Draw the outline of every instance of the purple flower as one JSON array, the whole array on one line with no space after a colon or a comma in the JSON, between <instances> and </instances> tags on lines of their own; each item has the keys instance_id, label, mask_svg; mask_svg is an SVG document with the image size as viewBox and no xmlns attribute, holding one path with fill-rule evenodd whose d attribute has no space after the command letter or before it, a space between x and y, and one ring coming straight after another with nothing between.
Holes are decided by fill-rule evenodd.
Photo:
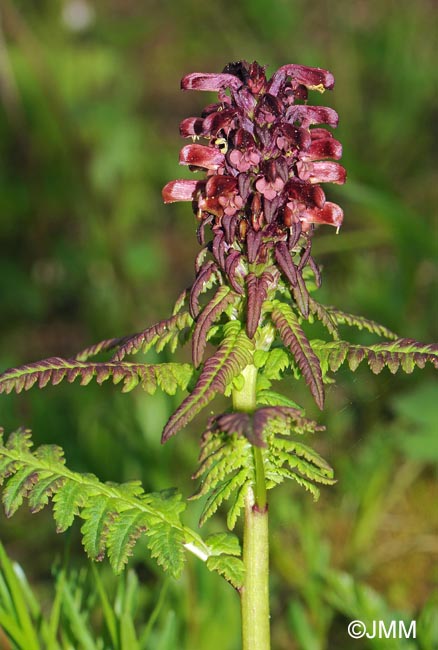
<instances>
[{"instance_id":1,"label":"purple flower","mask_svg":"<svg viewBox=\"0 0 438 650\"><path fill-rule=\"evenodd\" d=\"M310 241L316 224L325 224L340 228L343 220L343 211L337 204L327 202L320 183L343 184L346 178L345 169L337 162L342 154L342 146L325 126L337 127L338 117L332 108L307 105L309 91L333 89L334 76L326 70L291 64L283 66L268 80L263 66L243 61L227 65L222 73L192 73L182 78L181 87L185 90L217 91L219 101L205 107L200 117L189 117L182 121L180 129L182 137L203 138L205 142L186 145L180 152L180 162L194 170L205 170L207 178L199 181L178 180L168 183L163 190L164 202L191 201L202 228L201 240L206 224L212 229L213 239L210 247L218 265L234 287L237 255L244 260L275 267L289 280L296 277L290 265L295 266L299 275L307 263L317 268L310 255ZM291 255L290 261L276 251L280 242L285 243Z\"/></svg>"}]
</instances>

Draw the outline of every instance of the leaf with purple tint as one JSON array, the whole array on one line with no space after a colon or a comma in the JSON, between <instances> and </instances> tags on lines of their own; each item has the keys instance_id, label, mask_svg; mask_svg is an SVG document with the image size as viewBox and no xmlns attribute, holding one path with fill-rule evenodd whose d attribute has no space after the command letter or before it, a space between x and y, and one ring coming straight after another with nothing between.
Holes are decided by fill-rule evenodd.
<instances>
[{"instance_id":1,"label":"leaf with purple tint","mask_svg":"<svg viewBox=\"0 0 438 650\"><path fill-rule=\"evenodd\" d=\"M221 268L224 268L225 264L225 252L226 248L225 241L225 235L223 231L216 231L212 243L212 252L214 257L217 261Z\"/></svg>"},{"instance_id":2,"label":"leaf with purple tint","mask_svg":"<svg viewBox=\"0 0 438 650\"><path fill-rule=\"evenodd\" d=\"M364 329L377 335L391 340L395 340L399 339L399 336L384 326L372 320L359 316L353 315L331 307L328 307L326 310L335 322L340 325L347 325L351 327L355 327L360 330Z\"/></svg>"},{"instance_id":3,"label":"leaf with purple tint","mask_svg":"<svg viewBox=\"0 0 438 650\"><path fill-rule=\"evenodd\" d=\"M309 294L307 289L306 284L301 273L297 271L297 284L292 287L292 294L297 306L303 317L307 319L309 314Z\"/></svg>"},{"instance_id":4,"label":"leaf with purple tint","mask_svg":"<svg viewBox=\"0 0 438 650\"><path fill-rule=\"evenodd\" d=\"M411 373L415 367L423 368L426 363L431 363L434 367L438 367L438 344L426 344L410 339L397 339L392 341L385 341L367 346L356 344L351 344L345 341L326 342L322 341L312 341L312 348L319 358L323 367L335 371L347 360L351 370L355 371L362 361L366 359L371 370L377 375L386 365L392 374L400 368L407 373Z\"/></svg>"},{"instance_id":5,"label":"leaf with purple tint","mask_svg":"<svg viewBox=\"0 0 438 650\"><path fill-rule=\"evenodd\" d=\"M192 342L192 353L193 363L195 367L199 366L202 360L206 345L208 332L210 328L222 315L230 304L232 304L236 298L236 294L227 286L223 284L218 290L213 298L207 303L198 319L193 333Z\"/></svg>"},{"instance_id":6,"label":"leaf with purple tint","mask_svg":"<svg viewBox=\"0 0 438 650\"><path fill-rule=\"evenodd\" d=\"M305 380L308 385L318 407L322 410L324 405L324 389L320 364L318 358L312 349L309 342L299 324L297 317L291 308L287 305L278 301L273 301L274 309L271 315L272 320L283 342L291 351L297 364L300 369Z\"/></svg>"},{"instance_id":7,"label":"leaf with purple tint","mask_svg":"<svg viewBox=\"0 0 438 650\"><path fill-rule=\"evenodd\" d=\"M163 389L167 387L170 394L174 394L178 386L185 389L190 381L193 370L189 364L170 363L153 365L122 362L81 362L74 359L65 359L56 357L10 369L0 375L0 393L10 393L13 389L18 393L23 390L28 390L37 383L41 389L48 384L57 385L65 378L70 384L79 376L81 386L87 385L94 377L99 385L111 377L115 385L123 382L122 392L128 392L140 384L148 393L153 393L159 384Z\"/></svg>"},{"instance_id":8,"label":"leaf with purple tint","mask_svg":"<svg viewBox=\"0 0 438 650\"><path fill-rule=\"evenodd\" d=\"M287 245L285 242L281 241L275 245L275 258L280 269L285 276L288 280L291 286L294 287L297 285L298 280L296 267L293 261Z\"/></svg>"},{"instance_id":9,"label":"leaf with purple tint","mask_svg":"<svg viewBox=\"0 0 438 650\"><path fill-rule=\"evenodd\" d=\"M227 275L228 279L230 283L233 288L238 294L243 295L244 291L237 278L241 276L237 276L236 271L238 265L242 258L241 254L236 250L232 250L227 256L225 260L225 271Z\"/></svg>"},{"instance_id":10,"label":"leaf with purple tint","mask_svg":"<svg viewBox=\"0 0 438 650\"><path fill-rule=\"evenodd\" d=\"M308 422L303 416L301 410L282 406L267 406L258 409L252 413L235 412L222 414L210 420L208 430L213 431L221 431L230 435L244 436L251 444L260 447L266 447L265 430L268 428L272 429L273 422L281 421L287 431L295 424L302 428L304 424ZM205 466L201 466L201 472L205 470Z\"/></svg>"},{"instance_id":11,"label":"leaf with purple tint","mask_svg":"<svg viewBox=\"0 0 438 650\"><path fill-rule=\"evenodd\" d=\"M200 311L199 300L199 296L209 290L218 280L218 268L213 261L209 261L200 268L195 281L190 290L190 312L193 318L197 317Z\"/></svg>"},{"instance_id":12,"label":"leaf with purple tint","mask_svg":"<svg viewBox=\"0 0 438 650\"><path fill-rule=\"evenodd\" d=\"M163 320L141 332L126 338L124 342L113 356L112 361L122 361L127 354L134 354L140 351L145 352L162 340L166 341L169 336L176 335L187 327L191 327L193 323L193 319L188 312L180 312L167 319Z\"/></svg>"},{"instance_id":13,"label":"leaf with purple tint","mask_svg":"<svg viewBox=\"0 0 438 650\"><path fill-rule=\"evenodd\" d=\"M323 324L334 339L337 340L339 339L339 333L337 327L337 321L330 309L326 309L323 305L314 300L313 298L309 297L309 304L310 312Z\"/></svg>"},{"instance_id":14,"label":"leaf with purple tint","mask_svg":"<svg viewBox=\"0 0 438 650\"><path fill-rule=\"evenodd\" d=\"M249 230L247 234L246 242L247 246L247 251L248 259L249 263L253 263L256 261L257 257L262 241L262 231L256 232L253 230Z\"/></svg>"},{"instance_id":15,"label":"leaf with purple tint","mask_svg":"<svg viewBox=\"0 0 438 650\"><path fill-rule=\"evenodd\" d=\"M260 323L261 312L263 303L267 296L268 287L273 278L270 273L264 273L259 277L253 273L249 273L246 277L247 297L247 313L246 330L248 336L251 340L254 336Z\"/></svg>"},{"instance_id":16,"label":"leaf with purple tint","mask_svg":"<svg viewBox=\"0 0 438 650\"><path fill-rule=\"evenodd\" d=\"M166 441L184 427L211 401L218 392L224 392L227 387L251 361L253 350L253 344L242 330L239 322L233 321L224 326L225 336L218 350L206 361L196 384L192 392L182 403L170 418L163 431L162 442Z\"/></svg>"},{"instance_id":17,"label":"leaf with purple tint","mask_svg":"<svg viewBox=\"0 0 438 650\"><path fill-rule=\"evenodd\" d=\"M105 340L98 343L90 346L82 350L76 354L74 358L79 361L85 361L91 357L95 356L103 352L109 351L117 348L132 337L126 336L125 337L115 338Z\"/></svg>"}]
</instances>

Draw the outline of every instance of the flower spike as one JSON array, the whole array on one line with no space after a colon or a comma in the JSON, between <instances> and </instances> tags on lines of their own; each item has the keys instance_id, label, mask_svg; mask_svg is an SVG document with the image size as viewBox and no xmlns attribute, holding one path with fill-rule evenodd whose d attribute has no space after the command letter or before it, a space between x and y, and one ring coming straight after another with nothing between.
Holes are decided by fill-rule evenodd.
<instances>
[{"instance_id":1,"label":"flower spike","mask_svg":"<svg viewBox=\"0 0 438 650\"><path fill-rule=\"evenodd\" d=\"M291 64L283 65L268 80L264 67L255 62L238 61L228 64L221 73L193 73L185 76L180 84L184 90L217 91L219 102L206 106L199 117L188 117L179 125L182 137L193 139L193 143L185 145L180 152L180 163L195 171L204 171L205 177L199 181L178 180L168 183L163 190L164 202L191 201L202 235L208 226L213 238L206 245L213 257L218 278L236 292L246 296L247 332L252 339L263 319L262 303L265 298L266 278L270 276L270 290L274 290L280 281L287 284L298 313L307 318L309 314L305 267L309 266L319 284L319 270L311 255L311 240L317 225L330 225L339 230L343 220L343 211L337 204L327 201L321 183L343 184L346 179L345 169L337 162L342 156L342 146L326 127L337 127L338 114L330 107L312 106L307 103L309 92L331 90L334 85L334 76L326 70ZM193 287L192 310L196 313L197 297L204 284L204 267Z\"/></svg>"}]
</instances>

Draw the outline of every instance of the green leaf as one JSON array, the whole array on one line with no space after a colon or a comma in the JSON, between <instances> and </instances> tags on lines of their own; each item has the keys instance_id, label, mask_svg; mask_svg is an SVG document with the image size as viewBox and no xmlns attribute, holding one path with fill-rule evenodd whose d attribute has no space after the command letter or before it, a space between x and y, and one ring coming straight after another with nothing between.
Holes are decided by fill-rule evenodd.
<instances>
[{"instance_id":1,"label":"green leaf","mask_svg":"<svg viewBox=\"0 0 438 650\"><path fill-rule=\"evenodd\" d=\"M9 480L3 494L3 503L6 516L11 517L22 504L24 498L28 493L34 483L38 481L38 474L33 467L24 466L23 468L17 469L14 475Z\"/></svg>"},{"instance_id":2,"label":"green leaf","mask_svg":"<svg viewBox=\"0 0 438 650\"><path fill-rule=\"evenodd\" d=\"M53 512L57 527L57 533L65 532L72 524L75 516L78 516L82 507L86 504L87 498L87 490L85 486L79 482L70 481L66 481L56 492L53 497L53 501L54 505Z\"/></svg>"},{"instance_id":3,"label":"green leaf","mask_svg":"<svg viewBox=\"0 0 438 650\"><path fill-rule=\"evenodd\" d=\"M250 483L251 482L247 481L237 490L235 498L233 503L227 515L227 525L230 531L234 529L241 512L245 505L245 500Z\"/></svg>"},{"instance_id":4,"label":"green leaf","mask_svg":"<svg viewBox=\"0 0 438 650\"><path fill-rule=\"evenodd\" d=\"M284 406L297 409L302 410L300 406L296 403L287 397L276 392L268 390L261 390L257 392L257 403L261 405Z\"/></svg>"},{"instance_id":5,"label":"green leaf","mask_svg":"<svg viewBox=\"0 0 438 650\"><path fill-rule=\"evenodd\" d=\"M209 535L205 540L205 542L209 547L211 555L214 556L224 554L236 556L240 556L241 554L240 542L237 536L230 533L225 532L223 533L217 533Z\"/></svg>"},{"instance_id":6,"label":"green leaf","mask_svg":"<svg viewBox=\"0 0 438 650\"><path fill-rule=\"evenodd\" d=\"M32 508L36 510L42 508L51 498L54 504L53 512L58 532L66 530L73 522L75 515L85 519L82 527L83 541L87 554L94 559L101 560L106 552L115 571L120 571L126 562L138 537L146 531L150 550L160 565L174 575L179 575L184 562L184 549L186 536L191 540L191 545L199 550L206 546L194 531L182 526L179 516L186 507L180 495L173 489L161 493L145 494L139 481L132 481L125 484L101 483L94 475L71 472L65 465L62 449L52 446L44 446L31 453L31 442L27 431L20 430L11 435L6 445L0 445L0 466L5 474L0 477L6 480L6 506L11 512L20 505L31 475L32 481L29 501ZM4 467L10 472L6 477Z\"/></svg>"},{"instance_id":7,"label":"green leaf","mask_svg":"<svg viewBox=\"0 0 438 650\"><path fill-rule=\"evenodd\" d=\"M8 596L11 600L11 606L10 611L6 611L4 599L0 603L0 625L17 643L18 647L28 650L40 650L40 646L36 630L30 615L28 604L22 583L17 575L12 563L8 557L2 544L0 542L0 569L5 579Z\"/></svg>"},{"instance_id":8,"label":"green leaf","mask_svg":"<svg viewBox=\"0 0 438 650\"><path fill-rule=\"evenodd\" d=\"M231 585L237 589L239 589L243 586L244 576L244 563L238 558L225 555L221 555L219 556L215 556L209 557L206 563L209 570L217 572L225 578Z\"/></svg>"},{"instance_id":9,"label":"green leaf","mask_svg":"<svg viewBox=\"0 0 438 650\"><path fill-rule=\"evenodd\" d=\"M200 518L200 527L204 524L206 520L214 514L223 501L227 500L237 489L241 487L249 480L250 476L248 468L244 467L237 472L237 473L227 480L218 485L208 499Z\"/></svg>"},{"instance_id":10,"label":"green leaf","mask_svg":"<svg viewBox=\"0 0 438 650\"><path fill-rule=\"evenodd\" d=\"M290 366L290 358L286 351L282 348L274 348L268 353L265 365L264 364L263 373L269 380L279 380L283 371Z\"/></svg>"},{"instance_id":11,"label":"green leaf","mask_svg":"<svg viewBox=\"0 0 438 650\"><path fill-rule=\"evenodd\" d=\"M184 544L185 540L182 532L163 523L157 523L148 531L147 540L147 545L151 552L151 556L156 559L157 563L167 571L175 578L179 578L185 563Z\"/></svg>"},{"instance_id":12,"label":"green leaf","mask_svg":"<svg viewBox=\"0 0 438 650\"><path fill-rule=\"evenodd\" d=\"M100 494L90 498L81 512L81 516L85 521L81 528L83 539L83 544L88 557L94 560L98 561L102 560L105 554L108 531L112 523L112 517L117 510L115 502L111 499L102 499Z\"/></svg>"},{"instance_id":13,"label":"green leaf","mask_svg":"<svg viewBox=\"0 0 438 650\"><path fill-rule=\"evenodd\" d=\"M133 508L120 513L115 518L107 532L106 543L109 561L115 573L120 573L124 567L132 553L133 548L140 535L147 530L147 526L149 522L145 513Z\"/></svg>"}]
</instances>

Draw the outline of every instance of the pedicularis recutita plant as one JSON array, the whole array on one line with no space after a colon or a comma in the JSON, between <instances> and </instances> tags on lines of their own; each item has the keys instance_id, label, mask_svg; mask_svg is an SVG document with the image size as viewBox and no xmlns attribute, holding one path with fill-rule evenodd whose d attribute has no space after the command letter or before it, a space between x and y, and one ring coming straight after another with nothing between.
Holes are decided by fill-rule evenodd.
<instances>
[{"instance_id":1,"label":"pedicularis recutita plant","mask_svg":"<svg viewBox=\"0 0 438 650\"><path fill-rule=\"evenodd\" d=\"M268 79L259 63L230 63L221 74L192 73L182 79L183 90L217 91L218 101L205 107L200 117L185 118L180 127L181 135L191 141L180 152L180 163L204 174L196 180L175 180L164 186L164 202L191 201L198 224L198 238L201 248L195 262L195 281L177 300L172 316L133 336L105 340L67 359L57 357L5 371L0 377L0 393L80 379L81 385L112 379L125 393L138 385L150 394L158 388L172 395L179 388L189 392L165 425L162 442L179 432L219 393L230 397L230 410L210 418L202 435L199 466L193 477L201 483L193 498L206 497L201 524L227 501L227 525L231 531L242 513L244 518L243 555L237 537L229 532L203 538L180 521L186 505L177 491L146 494L138 482L119 485L100 482L95 476L76 473L66 468L62 450L56 446L41 446L33 451L29 430L16 430L0 448L0 478L6 482L2 498L7 516L13 515L26 496L34 513L51 501L58 532L68 529L76 515L81 517L84 548L91 559L101 560L106 553L116 572L122 569L138 537L145 534L151 554L165 570L177 577L182 571L186 549L197 556L240 591L244 650L267 650L269 646L268 547L268 491L290 478L318 497L318 485L334 483L332 467L307 444L308 435L325 429L309 419L294 401L294 381L303 378L320 410L324 407L324 386L344 362L354 371L364 359L375 374L386 366L391 373L437 362L437 347L402 338L375 322L320 304L313 296L321 282L320 268L310 253L316 225L327 224L339 230L343 219L342 208L326 200L321 183L345 183L345 170L338 162L343 148L326 127L337 127L338 117L334 109L307 104L308 92L333 89L334 77L323 69L285 64ZM192 363L149 364L127 360L134 354L168 346L172 352L191 339ZM352 344L340 337L340 325L366 329L384 340L371 345ZM328 332L324 340L307 338L302 325L320 321ZM289 376L290 397L272 391L272 383ZM103 353L109 353L109 360L89 360ZM206 342L210 342L214 352L206 359Z\"/></svg>"}]
</instances>

